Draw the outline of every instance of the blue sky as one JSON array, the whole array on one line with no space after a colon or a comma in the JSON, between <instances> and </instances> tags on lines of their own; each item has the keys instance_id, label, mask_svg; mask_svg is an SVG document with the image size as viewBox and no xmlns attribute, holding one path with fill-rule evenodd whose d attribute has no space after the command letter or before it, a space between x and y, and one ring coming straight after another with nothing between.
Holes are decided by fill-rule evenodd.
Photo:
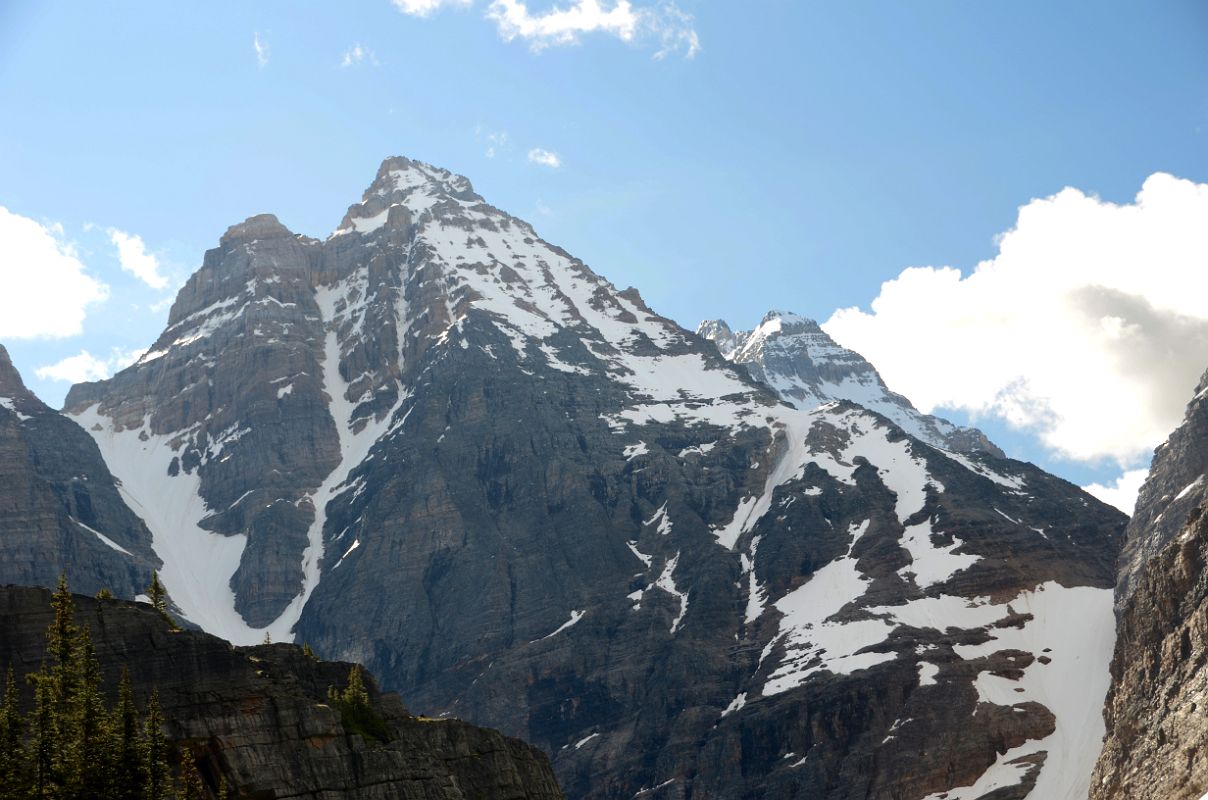
<instances>
[{"instance_id":1,"label":"blue sky","mask_svg":"<svg viewBox=\"0 0 1208 800\"><path fill-rule=\"evenodd\" d=\"M966 273L998 255L998 237L1016 226L1019 207L1072 186L1107 203L1132 204L1149 175L1165 173L1200 184L1208 183L1208 4L1201 2L819 2L764 0L742 3L630 0L635 27L568 33L563 42L499 24L509 10L538 28L551 10L583 6L583 0L464 0L416 14L423 2L71 3L8 0L0 10L0 172L0 207L46 226L57 224L89 274L109 287L108 299L90 305L77 336L3 339L32 387L56 405L69 384L37 377L36 370L86 349L101 359L148 346L163 326L171 293L230 224L269 210L295 231L321 237L331 232L387 155L403 153L467 175L486 199L520 216L619 285L637 285L652 307L690 327L708 316L751 328L769 307L784 307L824 321L844 306L868 309L884 283L911 266L952 266ZM1035 414L1007 423L1003 405L964 399L948 416L976 420L1012 452L1085 484L1143 464L1136 447L1091 454L1039 434ZM169 283L158 291L120 267L113 230L139 237ZM10 251L0 253L0 274L29 271ZM534 149L556 154L557 167L531 160ZM618 12L610 0L599 0L596 16ZM867 338L893 332L869 323Z\"/></svg>"}]
</instances>

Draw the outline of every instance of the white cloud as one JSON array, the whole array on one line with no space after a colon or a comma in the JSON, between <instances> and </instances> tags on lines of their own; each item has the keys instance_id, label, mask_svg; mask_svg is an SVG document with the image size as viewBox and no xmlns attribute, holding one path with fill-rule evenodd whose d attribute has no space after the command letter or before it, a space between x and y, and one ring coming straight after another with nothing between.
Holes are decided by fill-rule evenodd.
<instances>
[{"instance_id":1,"label":"white cloud","mask_svg":"<svg viewBox=\"0 0 1208 800\"><path fill-rule=\"evenodd\" d=\"M138 235L130 234L114 228L109 228L107 232L111 241L118 250L120 265L123 270L132 274L154 289L165 289L168 285L168 279L160 273L160 263L155 256L147 252L144 241Z\"/></svg>"},{"instance_id":2,"label":"white cloud","mask_svg":"<svg viewBox=\"0 0 1208 800\"><path fill-rule=\"evenodd\" d=\"M85 350L76 355L65 358L54 364L43 366L34 371L40 379L66 382L74 384L83 382L104 380L121 369L134 363L146 350L136 350L124 351L115 347L108 358L97 358Z\"/></svg>"},{"instance_id":3,"label":"white cloud","mask_svg":"<svg viewBox=\"0 0 1208 800\"><path fill-rule=\"evenodd\" d=\"M45 226L31 219L15 214L0 205L0 310L0 339L61 338L80 334L88 306L108 299L108 286L87 274L72 245L64 239L61 225Z\"/></svg>"},{"instance_id":4,"label":"white cloud","mask_svg":"<svg viewBox=\"0 0 1208 800\"><path fill-rule=\"evenodd\" d=\"M693 58L701 48L699 38L693 26L693 17L668 0L662 0L650 6L635 8L629 0L616 0L607 6L600 0L576 0L569 6L553 8L543 12L530 11L526 0L490 0L485 16L495 24L501 37L506 41L520 39L528 42L532 50L539 51L552 46L578 44L584 34L600 34L612 36L628 43L651 41L658 47L654 58L661 59L674 52L682 52L686 58ZM445 6L471 6L474 0L391 0L404 13L425 17Z\"/></svg>"},{"instance_id":5,"label":"white cloud","mask_svg":"<svg viewBox=\"0 0 1208 800\"><path fill-rule=\"evenodd\" d=\"M408 14L424 17L428 16L437 10L446 6L465 7L471 5L474 0L392 0L393 4L401 11Z\"/></svg>"},{"instance_id":6,"label":"white cloud","mask_svg":"<svg viewBox=\"0 0 1208 800\"><path fill-rule=\"evenodd\" d=\"M259 68L263 68L268 64L270 54L268 45L262 40L258 32L255 32L253 39L253 46Z\"/></svg>"},{"instance_id":7,"label":"white cloud","mask_svg":"<svg viewBox=\"0 0 1208 800\"><path fill-rule=\"evenodd\" d=\"M839 309L823 327L838 341L870 358L890 385L927 410L945 407L998 416L1017 427L1034 430L1056 455L1084 462L1113 458L1123 467L1139 465L1179 422L1197 380L1208 361L1208 186L1157 173L1146 180L1134 203L1117 205L1069 188L1021 207L1015 228L998 237L998 254L964 277L954 268L910 268L882 286L868 313L857 308Z\"/></svg>"},{"instance_id":8,"label":"white cloud","mask_svg":"<svg viewBox=\"0 0 1208 800\"><path fill-rule=\"evenodd\" d=\"M358 43L344 53L341 63L341 67L346 68L359 64L367 60L370 64L377 65L377 60L373 51L363 47Z\"/></svg>"},{"instance_id":9,"label":"white cloud","mask_svg":"<svg viewBox=\"0 0 1208 800\"><path fill-rule=\"evenodd\" d=\"M509 137L507 131L501 131L497 132L488 132L484 135L487 142L487 148L484 155L488 158L494 158L498 152L507 146Z\"/></svg>"},{"instance_id":10,"label":"white cloud","mask_svg":"<svg viewBox=\"0 0 1208 800\"><path fill-rule=\"evenodd\" d=\"M1138 493L1148 474L1149 469L1137 469L1124 472L1114 483L1107 485L1097 483L1082 487L1087 492L1098 499L1117 508L1127 514L1131 516L1134 511Z\"/></svg>"},{"instance_id":11,"label":"white cloud","mask_svg":"<svg viewBox=\"0 0 1208 800\"><path fill-rule=\"evenodd\" d=\"M563 165L560 158L556 153L540 148L533 148L528 153L528 159L530 162L555 169L559 168Z\"/></svg>"}]
</instances>

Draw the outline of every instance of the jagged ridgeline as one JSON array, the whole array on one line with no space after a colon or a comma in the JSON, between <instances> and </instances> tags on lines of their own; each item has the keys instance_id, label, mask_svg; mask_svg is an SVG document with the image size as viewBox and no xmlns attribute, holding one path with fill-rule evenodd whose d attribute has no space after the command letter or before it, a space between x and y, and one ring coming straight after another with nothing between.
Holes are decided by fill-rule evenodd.
<instances>
[{"instance_id":1,"label":"jagged ridgeline","mask_svg":"<svg viewBox=\"0 0 1208 800\"><path fill-rule=\"evenodd\" d=\"M456 721L424 720L407 715L397 697L381 694L359 665L324 663L294 644L238 648L204 633L182 630L154 606L71 595L63 581L56 591L13 587L0 588L0 657L9 670L0 713L0 798L71 800L206 800L283 797L517 799L555 800L562 797L545 757L527 745Z\"/></svg>"},{"instance_id":2,"label":"jagged ridgeline","mask_svg":"<svg viewBox=\"0 0 1208 800\"><path fill-rule=\"evenodd\" d=\"M143 530L175 610L188 622L235 642L306 641L322 656L360 662L424 713L456 715L525 738L550 754L567 793L580 798L784 797L971 800L995 789L1036 800L1084 794L1097 751L1113 636L1111 587L1124 517L1065 482L1003 455L981 435L922 414L883 385L873 368L803 320L778 314L748 336L720 330L711 342L651 310L635 289L620 290L521 221L488 204L462 176L404 158L391 158L325 241L296 234L267 214L231 227L179 293L164 332L139 362L109 380L73 387L65 413L91 435ZM29 438L31 422L0 409L0 425Z\"/></svg>"}]
</instances>

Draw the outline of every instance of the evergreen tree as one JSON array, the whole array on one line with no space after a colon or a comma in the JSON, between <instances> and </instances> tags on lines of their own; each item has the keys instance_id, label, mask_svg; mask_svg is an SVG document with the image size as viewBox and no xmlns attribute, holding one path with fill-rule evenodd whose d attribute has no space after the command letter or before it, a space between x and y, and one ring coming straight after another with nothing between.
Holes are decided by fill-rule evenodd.
<instances>
[{"instance_id":1,"label":"evergreen tree","mask_svg":"<svg viewBox=\"0 0 1208 800\"><path fill-rule=\"evenodd\" d=\"M114 744L112 740L112 730L101 689L100 665L96 658L89 628L79 629L70 667L74 671L75 693L67 702L68 713L67 728L69 734L65 756L65 775L70 795L79 798L105 798L109 793L113 779Z\"/></svg>"},{"instance_id":2,"label":"evergreen tree","mask_svg":"<svg viewBox=\"0 0 1208 800\"><path fill-rule=\"evenodd\" d=\"M158 573L153 570L151 584L148 586L146 591L153 607L170 626L174 630L179 630L179 626L172 617L168 614L167 607L167 593L158 577Z\"/></svg>"},{"instance_id":3,"label":"evergreen tree","mask_svg":"<svg viewBox=\"0 0 1208 800\"><path fill-rule=\"evenodd\" d=\"M176 795L177 800L208 800L204 785L191 749L187 745L181 748L180 765L178 787Z\"/></svg>"},{"instance_id":4,"label":"evergreen tree","mask_svg":"<svg viewBox=\"0 0 1208 800\"><path fill-rule=\"evenodd\" d=\"M32 714L31 771L31 797L41 800L52 800L60 797L58 764L60 751L59 718L57 711L53 680L48 668L44 663L39 672L30 676L34 689L35 706Z\"/></svg>"},{"instance_id":5,"label":"evergreen tree","mask_svg":"<svg viewBox=\"0 0 1208 800\"><path fill-rule=\"evenodd\" d=\"M123 669L117 704L114 710L111 723L115 736L113 800L143 800L145 786L147 782L145 746L141 736L138 714L134 701L128 669Z\"/></svg>"},{"instance_id":6,"label":"evergreen tree","mask_svg":"<svg viewBox=\"0 0 1208 800\"><path fill-rule=\"evenodd\" d=\"M4 696L0 711L0 800L24 800L28 795L30 777L26 768L28 755L23 742L25 723L18 705L18 691L11 665L7 671Z\"/></svg>"},{"instance_id":7,"label":"evergreen tree","mask_svg":"<svg viewBox=\"0 0 1208 800\"><path fill-rule=\"evenodd\" d=\"M154 689L149 700L145 720L145 772L146 778L144 800L163 800L170 787L168 758L168 744L162 730L164 722L159 703L158 693Z\"/></svg>"},{"instance_id":8,"label":"evergreen tree","mask_svg":"<svg viewBox=\"0 0 1208 800\"><path fill-rule=\"evenodd\" d=\"M381 741L389 741L390 733L385 722L372 707L360 665L354 664L350 669L347 686L341 693L333 687L329 687L328 694L329 700L341 714L341 721L348 732Z\"/></svg>"}]
</instances>

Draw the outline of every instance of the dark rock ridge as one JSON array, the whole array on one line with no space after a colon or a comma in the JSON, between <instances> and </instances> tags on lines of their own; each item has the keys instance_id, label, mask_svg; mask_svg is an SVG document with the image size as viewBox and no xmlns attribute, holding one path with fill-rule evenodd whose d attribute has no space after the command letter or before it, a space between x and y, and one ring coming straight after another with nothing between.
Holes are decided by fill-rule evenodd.
<instances>
[{"instance_id":1,"label":"dark rock ridge","mask_svg":"<svg viewBox=\"0 0 1208 800\"><path fill-rule=\"evenodd\" d=\"M1195 389L1195 395L1188 405L1184 421L1155 452L1150 471L1140 490L1125 542L1117 598L1122 607L1137 585L1154 557L1182 531L1190 513L1208 500L1208 378L1206 372Z\"/></svg>"},{"instance_id":2,"label":"dark rock ridge","mask_svg":"<svg viewBox=\"0 0 1208 800\"><path fill-rule=\"evenodd\" d=\"M997 798L1084 793L1097 750L1112 634L1111 592L1124 517L1065 482L985 448L938 449L902 430L889 416L845 401L795 409L704 340L651 310L634 289L619 290L523 222L487 204L464 178L419 162L392 157L325 242L290 233L268 216L233 226L180 294L164 335L139 362L109 381L73 388L66 411L93 435L154 533L165 582L182 613L205 629L242 643L297 638L326 656L362 662L425 713L450 713L528 739L549 753L569 795L585 798L919 798L946 791L953 800L1000 787Z\"/></svg>"},{"instance_id":3,"label":"dark rock ridge","mask_svg":"<svg viewBox=\"0 0 1208 800\"><path fill-rule=\"evenodd\" d=\"M0 345L0 581L54 587L61 572L83 591L95 592L105 586L129 598L141 593L160 562L152 548L151 535L141 520L126 506L95 442L76 425L41 402L25 386L4 348Z\"/></svg>"},{"instance_id":4,"label":"dark rock ridge","mask_svg":"<svg viewBox=\"0 0 1208 800\"><path fill-rule=\"evenodd\" d=\"M327 699L328 686L345 687L351 664L319 661L305 655L299 646L282 644L237 648L214 636L194 631L172 631L148 605L75 597L77 623L88 626L109 690L115 690L123 667L129 668L136 701L142 706L154 687L159 693L170 741L192 750L208 789L215 794L222 778L236 797L362 800L559 800L563 797L544 754L523 742L456 720L420 719L409 715L397 695L379 693L370 677L367 681L373 707L390 733L389 741L380 742L348 732ZM36 672L45 657L46 630L53 618L46 589L0 587L0 665L11 665L17 674Z\"/></svg>"},{"instance_id":5,"label":"dark rock ridge","mask_svg":"<svg viewBox=\"0 0 1208 800\"><path fill-rule=\"evenodd\" d=\"M982 452L1004 459L1006 455L979 430L955 425L944 419L920 413L907 398L889 389L873 365L857 353L840 346L813 320L783 311L769 311L755 330L734 333L724 320L706 320L697 327L697 334L713 342L726 359L746 367L751 376L773 389L783 400L799 408L810 408L829 402L847 400L884 415L909 434L933 446L961 453Z\"/></svg>"},{"instance_id":6,"label":"dark rock ridge","mask_svg":"<svg viewBox=\"0 0 1208 800\"><path fill-rule=\"evenodd\" d=\"M1208 403L1204 403L1208 382L1202 380L1182 425L1157 449L1149 476L1140 493L1135 514L1129 526L1119 589L1119 629L1112 665L1112 685L1105 711L1107 735L1092 785L1091 800L1196 800L1208 792L1208 525L1204 484L1208 477Z\"/></svg>"}]
</instances>

